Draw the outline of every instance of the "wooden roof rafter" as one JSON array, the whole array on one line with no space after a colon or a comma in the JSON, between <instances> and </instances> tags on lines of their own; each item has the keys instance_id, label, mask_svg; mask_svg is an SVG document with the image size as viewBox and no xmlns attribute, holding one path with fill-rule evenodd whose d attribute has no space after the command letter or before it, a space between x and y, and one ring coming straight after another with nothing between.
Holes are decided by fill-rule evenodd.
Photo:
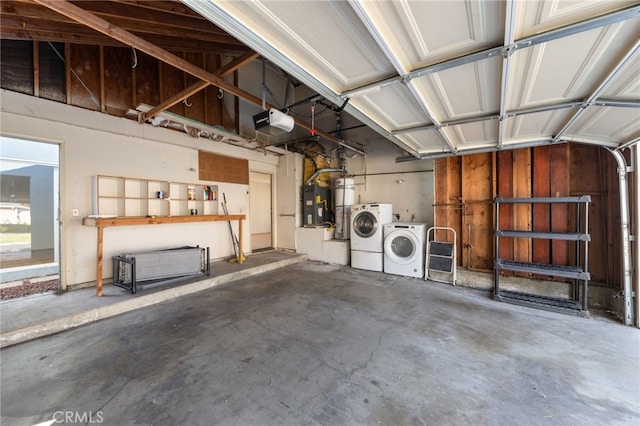
<instances>
[{"instance_id":1,"label":"wooden roof rafter","mask_svg":"<svg viewBox=\"0 0 640 426\"><path fill-rule=\"evenodd\" d=\"M157 46L152 43L101 18L85 10L66 0L28 0L34 3L38 4L76 21L112 38L147 54L159 60L177 68L246 101L258 106L262 106L262 99L226 81L221 77L197 66ZM295 124L310 131L313 130L324 139L336 144L344 144L341 140L326 132L315 129L309 124L294 117Z\"/></svg>"},{"instance_id":2,"label":"wooden roof rafter","mask_svg":"<svg viewBox=\"0 0 640 426\"><path fill-rule=\"evenodd\" d=\"M202 80L195 83L179 93L160 103L151 110L146 113L141 113L139 116L139 121L143 122L168 109L182 101L208 87L212 83ZM217 75L222 78L232 73L250 61L257 58L259 54L255 52L249 52L237 58L228 64L222 67L218 70Z\"/></svg>"}]
</instances>

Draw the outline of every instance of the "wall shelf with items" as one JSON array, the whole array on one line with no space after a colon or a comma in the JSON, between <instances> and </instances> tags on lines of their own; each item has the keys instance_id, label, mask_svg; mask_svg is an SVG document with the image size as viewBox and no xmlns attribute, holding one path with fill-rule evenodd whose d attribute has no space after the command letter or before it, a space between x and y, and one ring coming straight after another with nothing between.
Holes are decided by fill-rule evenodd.
<instances>
[{"instance_id":1,"label":"wall shelf with items","mask_svg":"<svg viewBox=\"0 0 640 426\"><path fill-rule=\"evenodd\" d=\"M587 315L588 284L590 277L588 270L588 244L590 240L588 220L588 207L591 200L589 195L572 197L522 198L503 198L499 197L495 199L496 216L495 243L495 254L496 258L494 262L495 278L494 297L498 300L511 303L559 312L581 315ZM550 205L560 204L575 205L574 229L570 232L540 232L525 230L500 229L500 206L507 204L546 204ZM524 262L501 258L500 249L500 238L560 240L571 242L575 247L575 253L572 265L543 264L530 262ZM573 281L572 297L560 298L542 296L533 294L500 289L500 271L507 271L551 277L565 278Z\"/></svg>"},{"instance_id":2,"label":"wall shelf with items","mask_svg":"<svg viewBox=\"0 0 640 426\"><path fill-rule=\"evenodd\" d=\"M208 185L135 178L100 175L96 175L93 181L93 215L99 217L130 217L163 216L214 215L218 215L218 187L214 185Z\"/></svg>"}]
</instances>

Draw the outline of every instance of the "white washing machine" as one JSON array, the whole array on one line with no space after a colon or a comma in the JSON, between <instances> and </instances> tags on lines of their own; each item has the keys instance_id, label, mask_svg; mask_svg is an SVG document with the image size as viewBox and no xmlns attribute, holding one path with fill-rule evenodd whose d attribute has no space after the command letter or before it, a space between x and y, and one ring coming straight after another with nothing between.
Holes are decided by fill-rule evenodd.
<instances>
[{"instance_id":1,"label":"white washing machine","mask_svg":"<svg viewBox=\"0 0 640 426\"><path fill-rule=\"evenodd\" d=\"M355 268L383 272L383 257L384 225L392 222L392 204L357 204L352 206L351 213L351 227L350 232L351 254L351 266Z\"/></svg>"},{"instance_id":2,"label":"white washing machine","mask_svg":"<svg viewBox=\"0 0 640 426\"><path fill-rule=\"evenodd\" d=\"M424 268L425 248L427 225L422 223L394 222L384 226L384 273L421 278L424 276Z\"/></svg>"}]
</instances>

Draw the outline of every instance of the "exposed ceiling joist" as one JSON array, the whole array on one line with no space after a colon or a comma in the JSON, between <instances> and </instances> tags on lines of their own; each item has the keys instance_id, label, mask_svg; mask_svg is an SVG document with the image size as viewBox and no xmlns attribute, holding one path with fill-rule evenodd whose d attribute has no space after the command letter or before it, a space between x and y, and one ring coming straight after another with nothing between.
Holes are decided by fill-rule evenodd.
<instances>
[{"instance_id":1,"label":"exposed ceiling joist","mask_svg":"<svg viewBox=\"0 0 640 426\"><path fill-rule=\"evenodd\" d=\"M227 82L222 78L195 65L113 24L67 1L61 0L30 0L33 2L48 8L125 44L141 51L159 60L175 67L246 101L258 106L262 104L261 99ZM314 131L324 139L333 143L344 145L344 142L323 131L314 128ZM311 131L313 126L294 117L296 125Z\"/></svg>"},{"instance_id":2,"label":"exposed ceiling joist","mask_svg":"<svg viewBox=\"0 0 640 426\"><path fill-rule=\"evenodd\" d=\"M248 49L239 41L197 15L179 3L175 4L176 11L181 10L192 15L188 16L175 12L164 12L143 8L140 4L128 3L116 3L109 1L85 1L79 3L83 9L91 12L100 17L108 19L110 23L143 37L148 41L164 48L177 49L192 52L200 51L227 52L234 55ZM112 39L80 25L74 20L48 9L32 3L20 1L4 0L0 4L2 15L2 25L0 29L3 38L12 39L32 39L48 41L69 42L80 44L121 45Z\"/></svg>"}]
</instances>

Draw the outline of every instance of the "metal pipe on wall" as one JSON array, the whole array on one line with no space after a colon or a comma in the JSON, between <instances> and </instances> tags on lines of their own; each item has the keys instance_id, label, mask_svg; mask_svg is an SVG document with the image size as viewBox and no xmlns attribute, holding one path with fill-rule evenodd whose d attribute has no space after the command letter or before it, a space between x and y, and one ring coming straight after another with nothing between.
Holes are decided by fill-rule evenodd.
<instances>
[{"instance_id":1,"label":"metal pipe on wall","mask_svg":"<svg viewBox=\"0 0 640 426\"><path fill-rule=\"evenodd\" d=\"M319 175L325 173L335 172L339 172L345 174L346 174L346 170L344 169L332 168L327 168L323 169L320 169L313 173L307 180L306 185L312 185L313 180Z\"/></svg>"},{"instance_id":2,"label":"metal pipe on wall","mask_svg":"<svg viewBox=\"0 0 640 426\"><path fill-rule=\"evenodd\" d=\"M640 328L640 250L640 169L640 146L636 143L632 148L632 158L634 159L633 170L635 181L633 198L635 202L634 207L635 212L634 225L634 229L635 271L635 305L636 321L635 323L636 327Z\"/></svg>"},{"instance_id":3,"label":"metal pipe on wall","mask_svg":"<svg viewBox=\"0 0 640 426\"><path fill-rule=\"evenodd\" d=\"M620 193L620 216L622 244L623 277L624 299L624 325L635 325L634 314L633 298L632 275L632 260L630 242L630 217L629 208L628 171L625 156L618 150L608 150L612 153L618 164L619 189Z\"/></svg>"}]
</instances>

